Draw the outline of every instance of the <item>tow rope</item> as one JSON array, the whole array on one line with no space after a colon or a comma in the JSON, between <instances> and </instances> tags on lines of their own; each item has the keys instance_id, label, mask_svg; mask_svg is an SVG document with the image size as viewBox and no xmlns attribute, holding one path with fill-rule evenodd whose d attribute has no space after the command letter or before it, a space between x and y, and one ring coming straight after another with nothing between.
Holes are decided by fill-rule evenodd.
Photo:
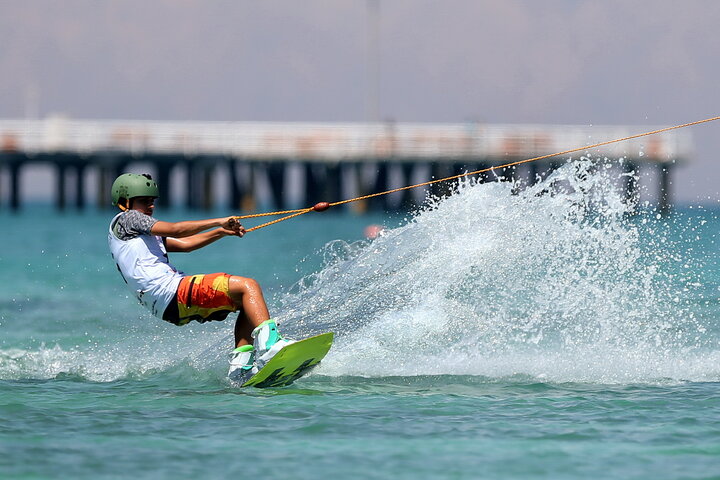
<instances>
[{"instance_id":1,"label":"tow rope","mask_svg":"<svg viewBox=\"0 0 720 480\"><path fill-rule=\"evenodd\" d=\"M311 212L321 212L333 207L416 188L488 172L498 169L502 169L523 164L585 150L589 150L603 146L683 128L719 120L720 116L714 117L664 128L589 145L521 160L478 170L415 184L335 202L320 202L311 207L306 208L235 216L238 220L243 219L279 215L286 216L246 229L247 233Z\"/></svg>"}]
</instances>

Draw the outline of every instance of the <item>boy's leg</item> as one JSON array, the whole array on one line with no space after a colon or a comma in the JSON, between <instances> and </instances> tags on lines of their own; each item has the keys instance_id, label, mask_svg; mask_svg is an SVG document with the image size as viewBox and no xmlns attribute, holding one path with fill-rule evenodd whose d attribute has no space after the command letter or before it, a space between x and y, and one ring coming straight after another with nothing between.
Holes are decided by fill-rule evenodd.
<instances>
[{"instance_id":1,"label":"boy's leg","mask_svg":"<svg viewBox=\"0 0 720 480\"><path fill-rule=\"evenodd\" d=\"M239 310L234 327L234 339L237 348L244 345L252 344L252 338L251 336L253 329L251 322L249 321L242 310Z\"/></svg>"},{"instance_id":2,"label":"boy's leg","mask_svg":"<svg viewBox=\"0 0 720 480\"><path fill-rule=\"evenodd\" d=\"M229 279L229 294L233 302L239 311L234 330L236 346L239 347L243 345L252 344L253 340L251 335L253 330L262 323L270 318L269 312L260 286L254 279L232 275Z\"/></svg>"},{"instance_id":3,"label":"boy's leg","mask_svg":"<svg viewBox=\"0 0 720 480\"><path fill-rule=\"evenodd\" d=\"M293 342L282 337L277 330L275 322L271 319L260 286L255 280L244 277L232 276L229 280L229 294L236 307L240 310L234 328L236 347L242 347L246 345L253 345L255 366L259 369L285 346Z\"/></svg>"}]
</instances>

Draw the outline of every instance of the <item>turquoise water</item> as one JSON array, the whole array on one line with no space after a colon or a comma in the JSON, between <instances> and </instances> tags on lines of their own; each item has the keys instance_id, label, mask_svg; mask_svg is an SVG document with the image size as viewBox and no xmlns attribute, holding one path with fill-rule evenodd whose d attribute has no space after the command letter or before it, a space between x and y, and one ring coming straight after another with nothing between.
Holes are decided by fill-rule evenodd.
<instances>
[{"instance_id":1,"label":"turquoise water","mask_svg":"<svg viewBox=\"0 0 720 480\"><path fill-rule=\"evenodd\" d=\"M38 206L18 214L0 213L5 229L0 265L0 478L213 478L254 475L269 478L679 478L720 478L720 271L716 258L720 210L684 208L665 218L649 210L631 216L614 189L616 173L579 163L566 167L547 182L517 194L506 184L464 185L459 193L412 217L334 213L308 215L252 233L242 239L226 238L198 252L170 256L186 273L224 271L258 278L285 335L300 337L332 328L338 337L327 359L313 374L285 389L239 390L226 381L226 357L231 345L232 322L175 327L148 316L129 294L109 257L105 236L111 212L58 213ZM385 224L385 234L371 242L362 237L367 224ZM201 217L197 212L156 212L166 221Z\"/></svg>"}]
</instances>

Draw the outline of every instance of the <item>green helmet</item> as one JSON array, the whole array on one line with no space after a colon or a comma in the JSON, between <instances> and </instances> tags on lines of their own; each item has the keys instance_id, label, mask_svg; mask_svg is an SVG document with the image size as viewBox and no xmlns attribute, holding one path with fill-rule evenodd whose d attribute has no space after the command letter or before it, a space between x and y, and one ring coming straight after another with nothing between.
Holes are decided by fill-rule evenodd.
<instances>
[{"instance_id":1,"label":"green helmet","mask_svg":"<svg viewBox=\"0 0 720 480\"><path fill-rule=\"evenodd\" d=\"M146 174L139 175L139 174L126 173L118 177L113 183L111 188L112 200L113 206L117 206L121 198L129 200L135 197L145 196L159 198L159 190L157 185L150 175Z\"/></svg>"}]
</instances>

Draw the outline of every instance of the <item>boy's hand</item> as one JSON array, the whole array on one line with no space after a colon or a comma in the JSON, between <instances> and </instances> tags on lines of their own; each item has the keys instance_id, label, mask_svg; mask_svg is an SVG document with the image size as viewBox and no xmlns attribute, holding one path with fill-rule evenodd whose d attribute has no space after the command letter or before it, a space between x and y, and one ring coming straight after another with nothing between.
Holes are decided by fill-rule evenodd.
<instances>
[{"instance_id":1,"label":"boy's hand","mask_svg":"<svg viewBox=\"0 0 720 480\"><path fill-rule=\"evenodd\" d=\"M221 227L225 230L228 235L233 235L241 237L246 233L245 229L239 221L234 217L229 217L222 223Z\"/></svg>"}]
</instances>

